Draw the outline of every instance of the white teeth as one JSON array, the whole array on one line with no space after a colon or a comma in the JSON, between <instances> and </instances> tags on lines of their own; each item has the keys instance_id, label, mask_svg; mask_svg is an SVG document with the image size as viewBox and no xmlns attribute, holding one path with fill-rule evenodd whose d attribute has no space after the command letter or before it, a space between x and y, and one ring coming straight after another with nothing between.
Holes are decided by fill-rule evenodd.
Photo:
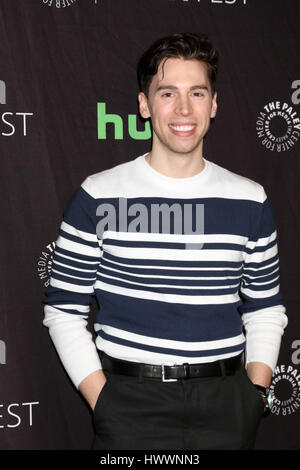
<instances>
[{"instance_id":1,"label":"white teeth","mask_svg":"<svg viewBox=\"0 0 300 470\"><path fill-rule=\"evenodd\" d=\"M171 128L177 131L190 131L195 127L194 125L190 126L178 126L170 125Z\"/></svg>"}]
</instances>

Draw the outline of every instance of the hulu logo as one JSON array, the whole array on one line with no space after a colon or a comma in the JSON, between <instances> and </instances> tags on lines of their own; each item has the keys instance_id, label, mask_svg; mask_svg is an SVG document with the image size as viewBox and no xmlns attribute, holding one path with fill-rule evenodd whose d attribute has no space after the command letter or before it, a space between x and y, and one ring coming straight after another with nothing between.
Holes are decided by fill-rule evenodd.
<instances>
[{"instance_id":1,"label":"hulu logo","mask_svg":"<svg viewBox=\"0 0 300 470\"><path fill-rule=\"evenodd\" d=\"M123 140L124 132L124 123L122 117L116 114L106 114L106 103L101 103L97 103L97 110L98 132L98 139L106 140L107 136L106 132L107 124L113 124L114 128L114 132L115 140ZM149 121L145 121L145 129L140 132L137 128L137 116L133 114L128 114L128 133L131 138L137 140L146 140L151 138L151 129Z\"/></svg>"}]
</instances>

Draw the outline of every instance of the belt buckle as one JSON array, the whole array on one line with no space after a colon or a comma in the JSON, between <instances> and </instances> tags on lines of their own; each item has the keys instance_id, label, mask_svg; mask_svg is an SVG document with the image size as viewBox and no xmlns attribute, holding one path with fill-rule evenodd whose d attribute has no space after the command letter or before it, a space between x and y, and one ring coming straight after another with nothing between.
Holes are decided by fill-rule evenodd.
<instances>
[{"instance_id":1,"label":"belt buckle","mask_svg":"<svg viewBox=\"0 0 300 470\"><path fill-rule=\"evenodd\" d=\"M164 364L161 365L162 369L162 382L171 382L178 381L178 379L166 379L165 376L165 372L164 368L167 364L164 365Z\"/></svg>"}]
</instances>

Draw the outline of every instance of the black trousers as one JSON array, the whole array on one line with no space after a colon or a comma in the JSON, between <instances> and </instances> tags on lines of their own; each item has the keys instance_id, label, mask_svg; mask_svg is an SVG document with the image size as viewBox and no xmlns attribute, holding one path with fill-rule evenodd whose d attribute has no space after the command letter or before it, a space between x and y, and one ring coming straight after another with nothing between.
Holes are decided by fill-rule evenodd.
<instances>
[{"instance_id":1,"label":"black trousers","mask_svg":"<svg viewBox=\"0 0 300 470\"><path fill-rule=\"evenodd\" d=\"M261 396L248 377L243 367L232 376L184 379L174 382L165 382L152 378L142 378L113 374L103 370L107 380L99 395L93 414L95 434L92 450L224 450L254 449L257 429L263 414L264 405Z\"/></svg>"}]
</instances>

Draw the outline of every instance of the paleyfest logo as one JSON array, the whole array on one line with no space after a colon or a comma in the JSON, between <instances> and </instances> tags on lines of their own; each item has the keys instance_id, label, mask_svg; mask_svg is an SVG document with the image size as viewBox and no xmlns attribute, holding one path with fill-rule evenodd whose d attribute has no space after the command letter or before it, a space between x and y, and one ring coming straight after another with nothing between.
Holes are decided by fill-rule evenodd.
<instances>
[{"instance_id":1,"label":"paleyfest logo","mask_svg":"<svg viewBox=\"0 0 300 470\"><path fill-rule=\"evenodd\" d=\"M43 4L49 7L53 7L52 6L58 9L62 9L75 4L79 0L41 0ZM99 0L92 0L96 5L97 3L97 1Z\"/></svg>"},{"instance_id":2,"label":"paleyfest logo","mask_svg":"<svg viewBox=\"0 0 300 470\"><path fill-rule=\"evenodd\" d=\"M38 269L37 267L39 279L42 280L45 287L48 287L50 281L52 266L52 262L55 249L55 242L52 242L47 245L46 249L43 250L38 260Z\"/></svg>"},{"instance_id":3,"label":"paleyfest logo","mask_svg":"<svg viewBox=\"0 0 300 470\"><path fill-rule=\"evenodd\" d=\"M280 416L286 416L296 412L300 409L300 374L296 366L300 365L300 340L297 339L292 342L291 347L293 351L291 358L291 364L281 364L276 367L274 371L270 388L274 398L272 408L272 414Z\"/></svg>"},{"instance_id":4,"label":"paleyfest logo","mask_svg":"<svg viewBox=\"0 0 300 470\"><path fill-rule=\"evenodd\" d=\"M288 150L295 145L300 135L300 120L295 110L288 103L277 101L275 102L271 102L264 107L264 110L260 112L256 125L258 136L261 140L261 142L268 150L280 152Z\"/></svg>"},{"instance_id":5,"label":"paleyfest logo","mask_svg":"<svg viewBox=\"0 0 300 470\"><path fill-rule=\"evenodd\" d=\"M300 120L294 107L285 101L271 101L261 110L257 118L256 125L257 136L261 139L262 146L271 151L282 152L291 149L297 141L300 135ZM294 105L299 104L300 80L295 80L292 84L292 89L295 89L291 96L291 100Z\"/></svg>"},{"instance_id":6,"label":"paleyfest logo","mask_svg":"<svg viewBox=\"0 0 300 470\"><path fill-rule=\"evenodd\" d=\"M50 7L53 6L59 9L62 8L64 8L72 5L78 1L76 0L42 0L42 3Z\"/></svg>"},{"instance_id":7,"label":"paleyfest logo","mask_svg":"<svg viewBox=\"0 0 300 470\"><path fill-rule=\"evenodd\" d=\"M6 83L2 80L0 80L0 102L1 108L0 113L0 136L11 137L16 133L19 135L21 131L24 137L28 136L27 135L28 123L28 117L33 116L33 113L29 112L18 112L6 111L7 98ZM1 111L4 109L4 112Z\"/></svg>"},{"instance_id":8,"label":"paleyfest logo","mask_svg":"<svg viewBox=\"0 0 300 470\"><path fill-rule=\"evenodd\" d=\"M300 375L297 369L291 365L282 364L275 368L270 389L274 397L273 400L272 413L276 415L280 415L284 416L289 415L300 409Z\"/></svg>"}]
</instances>

